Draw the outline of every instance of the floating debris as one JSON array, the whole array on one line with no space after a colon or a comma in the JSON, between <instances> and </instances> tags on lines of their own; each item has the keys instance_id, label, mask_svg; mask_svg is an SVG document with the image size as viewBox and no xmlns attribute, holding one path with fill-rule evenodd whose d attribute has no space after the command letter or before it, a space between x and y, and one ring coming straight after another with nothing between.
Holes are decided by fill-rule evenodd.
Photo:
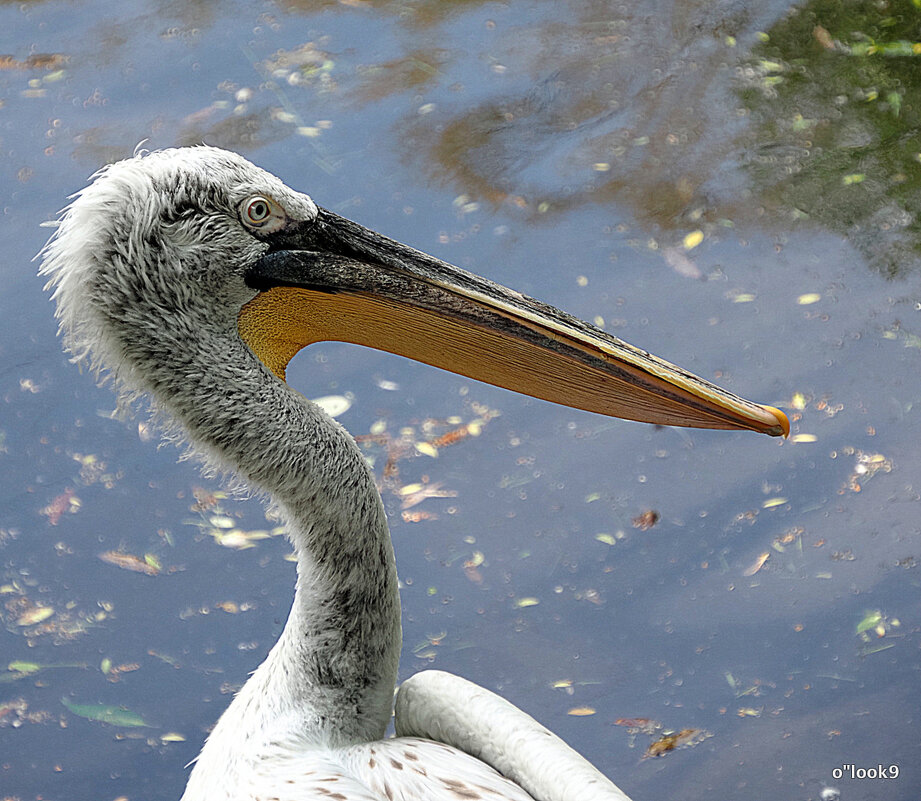
<instances>
[{"instance_id":1,"label":"floating debris","mask_svg":"<svg viewBox=\"0 0 921 801\"><path fill-rule=\"evenodd\" d=\"M538 598L534 597L523 597L515 600L513 604L515 608L525 608L538 605L540 602Z\"/></svg>"},{"instance_id":2,"label":"floating debris","mask_svg":"<svg viewBox=\"0 0 921 801\"><path fill-rule=\"evenodd\" d=\"M466 576L470 581L476 584L481 584L484 579L478 568L485 563L485 555L480 551L474 551L470 559L466 560L463 564L463 568Z\"/></svg>"},{"instance_id":3,"label":"floating debris","mask_svg":"<svg viewBox=\"0 0 921 801\"><path fill-rule=\"evenodd\" d=\"M84 718L122 727L147 727L151 726L140 715L121 706L82 704L73 703L66 698L61 698L63 705L72 713Z\"/></svg>"},{"instance_id":4,"label":"floating debris","mask_svg":"<svg viewBox=\"0 0 921 801\"><path fill-rule=\"evenodd\" d=\"M40 510L39 513L48 519L49 524L56 526L64 514L74 514L79 511L82 504L72 488L67 488L64 492L54 498L50 504Z\"/></svg>"},{"instance_id":5,"label":"floating debris","mask_svg":"<svg viewBox=\"0 0 921 801\"><path fill-rule=\"evenodd\" d=\"M643 758L653 758L661 756L670 751L680 748L693 747L712 735L705 730L689 728L675 733L665 734L648 746Z\"/></svg>"},{"instance_id":6,"label":"floating debris","mask_svg":"<svg viewBox=\"0 0 921 801\"><path fill-rule=\"evenodd\" d=\"M567 710L567 715L580 717L585 716L590 716L596 714L596 710L591 707L578 707Z\"/></svg>"},{"instance_id":7,"label":"floating debris","mask_svg":"<svg viewBox=\"0 0 921 801\"><path fill-rule=\"evenodd\" d=\"M895 643L890 641L893 637L902 636L893 630L901 628L900 620L896 618L890 618L880 610L876 609L865 612L864 617L857 623L855 632L861 644L858 651L861 656L867 656L894 647ZM878 642L885 639L887 642Z\"/></svg>"},{"instance_id":8,"label":"floating debris","mask_svg":"<svg viewBox=\"0 0 921 801\"><path fill-rule=\"evenodd\" d=\"M415 483L406 485L399 490L397 494L404 498L401 502L401 509L406 510L412 508L428 498L450 498L457 497L458 493L453 490L443 490L441 481L432 484L422 483Z\"/></svg>"},{"instance_id":9,"label":"floating debris","mask_svg":"<svg viewBox=\"0 0 921 801\"><path fill-rule=\"evenodd\" d=\"M762 504L762 508L767 509L773 508L784 505L788 503L788 498L778 496L765 500Z\"/></svg>"},{"instance_id":10,"label":"floating debris","mask_svg":"<svg viewBox=\"0 0 921 801\"><path fill-rule=\"evenodd\" d=\"M98 558L102 561L120 568L150 576L157 576L161 571L161 566L158 559L152 554L146 554L143 559L131 554L118 551L108 551L98 554Z\"/></svg>"},{"instance_id":11,"label":"floating debris","mask_svg":"<svg viewBox=\"0 0 921 801\"><path fill-rule=\"evenodd\" d=\"M16 619L15 624L22 627L32 626L42 622L53 616L55 611L53 607L40 605L34 605Z\"/></svg>"},{"instance_id":12,"label":"floating debris","mask_svg":"<svg viewBox=\"0 0 921 801\"><path fill-rule=\"evenodd\" d=\"M800 411L805 409L807 401L806 396L800 392L795 392L792 397L791 401L789 404L790 408Z\"/></svg>"},{"instance_id":13,"label":"floating debris","mask_svg":"<svg viewBox=\"0 0 921 801\"><path fill-rule=\"evenodd\" d=\"M632 523L633 527L643 531L648 530L655 526L661 517L658 512L650 509L643 512L632 519Z\"/></svg>"},{"instance_id":14,"label":"floating debris","mask_svg":"<svg viewBox=\"0 0 921 801\"><path fill-rule=\"evenodd\" d=\"M770 556L770 552L764 552L758 556L758 557L753 564L748 567L742 574L747 577L753 576L760 571Z\"/></svg>"},{"instance_id":15,"label":"floating debris","mask_svg":"<svg viewBox=\"0 0 921 801\"><path fill-rule=\"evenodd\" d=\"M684 248L689 251L701 244L704 238L704 233L699 229L687 234L683 239L682 243Z\"/></svg>"},{"instance_id":16,"label":"floating debris","mask_svg":"<svg viewBox=\"0 0 921 801\"><path fill-rule=\"evenodd\" d=\"M754 301L757 296L753 293L748 293L737 290L732 290L725 295L734 303L745 303Z\"/></svg>"},{"instance_id":17,"label":"floating debris","mask_svg":"<svg viewBox=\"0 0 921 801\"><path fill-rule=\"evenodd\" d=\"M29 711L28 703L22 698L0 701L0 728L4 727L19 728L25 723L45 724L53 719L51 713L43 710Z\"/></svg>"},{"instance_id":18,"label":"floating debris","mask_svg":"<svg viewBox=\"0 0 921 801\"><path fill-rule=\"evenodd\" d=\"M861 492L862 484L875 476L879 472L888 473L892 471L893 467L891 460L879 453L866 453L855 449L856 462L852 472L848 478L846 488L853 492Z\"/></svg>"},{"instance_id":19,"label":"floating debris","mask_svg":"<svg viewBox=\"0 0 921 801\"><path fill-rule=\"evenodd\" d=\"M0 70L26 70L35 69L49 71L59 70L70 61L70 57L60 53L37 53L20 60L10 55L0 55Z\"/></svg>"}]
</instances>

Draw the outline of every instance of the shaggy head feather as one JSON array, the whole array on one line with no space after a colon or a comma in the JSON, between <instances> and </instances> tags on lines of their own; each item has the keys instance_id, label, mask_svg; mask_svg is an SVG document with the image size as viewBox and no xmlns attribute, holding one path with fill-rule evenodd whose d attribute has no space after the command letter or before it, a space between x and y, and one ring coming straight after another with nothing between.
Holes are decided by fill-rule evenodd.
<instances>
[{"instance_id":1,"label":"shaggy head feather","mask_svg":"<svg viewBox=\"0 0 921 801\"><path fill-rule=\"evenodd\" d=\"M87 362L95 369L110 372L132 389L156 390L147 379L161 349L180 350L191 342L207 340L208 329L223 332L235 326L239 309L256 294L244 284L244 270L269 247L241 221L241 205L252 196L266 196L277 202L292 220L311 220L318 212L311 198L287 188L279 179L232 152L203 146L141 154L101 169L64 211L55 233L41 253L40 274L49 278L65 343L76 361ZM195 338L181 326L196 326Z\"/></svg>"}]
</instances>

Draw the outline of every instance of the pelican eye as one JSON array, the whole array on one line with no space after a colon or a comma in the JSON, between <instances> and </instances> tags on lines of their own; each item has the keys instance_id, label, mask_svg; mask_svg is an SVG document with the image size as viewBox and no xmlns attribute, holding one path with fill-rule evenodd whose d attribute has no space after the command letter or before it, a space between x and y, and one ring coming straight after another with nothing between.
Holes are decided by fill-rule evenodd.
<instances>
[{"instance_id":1,"label":"pelican eye","mask_svg":"<svg viewBox=\"0 0 921 801\"><path fill-rule=\"evenodd\" d=\"M262 225L272 217L273 207L272 201L260 196L256 196L246 201L243 214L246 223L256 226Z\"/></svg>"}]
</instances>

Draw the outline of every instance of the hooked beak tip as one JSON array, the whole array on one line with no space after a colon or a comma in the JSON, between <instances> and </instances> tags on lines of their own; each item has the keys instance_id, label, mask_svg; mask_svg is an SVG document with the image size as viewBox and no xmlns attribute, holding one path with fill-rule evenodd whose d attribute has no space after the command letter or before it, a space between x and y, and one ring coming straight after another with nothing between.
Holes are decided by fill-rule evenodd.
<instances>
[{"instance_id":1,"label":"hooked beak tip","mask_svg":"<svg viewBox=\"0 0 921 801\"><path fill-rule=\"evenodd\" d=\"M776 436L781 436L785 439L790 435L790 422L786 414L776 407L765 405L764 408L772 414L774 415L777 420L779 430L775 433L774 431L768 432Z\"/></svg>"}]
</instances>

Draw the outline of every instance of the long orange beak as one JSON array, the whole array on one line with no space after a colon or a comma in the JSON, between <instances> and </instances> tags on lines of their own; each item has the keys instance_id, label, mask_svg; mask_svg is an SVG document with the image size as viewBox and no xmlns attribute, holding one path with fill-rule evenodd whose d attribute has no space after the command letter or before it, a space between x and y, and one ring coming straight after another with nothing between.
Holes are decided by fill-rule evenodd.
<instances>
[{"instance_id":1,"label":"long orange beak","mask_svg":"<svg viewBox=\"0 0 921 801\"><path fill-rule=\"evenodd\" d=\"M237 326L244 341L278 377L284 379L287 363L302 348L316 341L343 341L381 349L544 400L612 416L658 424L724 429L746 429L777 436L789 434L788 418L776 408L750 402L561 311L391 240L322 208L317 219L285 233L281 248L264 255L247 274L247 282L261 292L241 310Z\"/></svg>"}]
</instances>

